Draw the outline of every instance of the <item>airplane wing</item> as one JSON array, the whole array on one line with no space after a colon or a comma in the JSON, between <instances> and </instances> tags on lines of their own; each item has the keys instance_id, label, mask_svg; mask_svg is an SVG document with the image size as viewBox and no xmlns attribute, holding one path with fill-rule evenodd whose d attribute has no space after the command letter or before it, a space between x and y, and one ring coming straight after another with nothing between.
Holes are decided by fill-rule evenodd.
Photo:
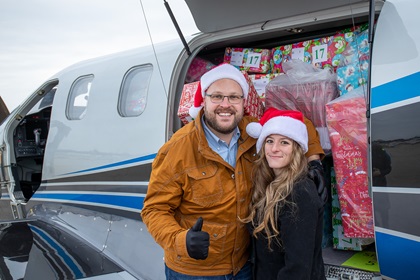
<instances>
[{"instance_id":1,"label":"airplane wing","mask_svg":"<svg viewBox=\"0 0 420 280\"><path fill-rule=\"evenodd\" d=\"M0 223L0 279L88 279L95 277L94 279L136 279L119 266L113 262L100 251L90 246L79 237L73 235L59 227L37 220L27 220L18 222L14 221Z\"/></svg>"}]
</instances>

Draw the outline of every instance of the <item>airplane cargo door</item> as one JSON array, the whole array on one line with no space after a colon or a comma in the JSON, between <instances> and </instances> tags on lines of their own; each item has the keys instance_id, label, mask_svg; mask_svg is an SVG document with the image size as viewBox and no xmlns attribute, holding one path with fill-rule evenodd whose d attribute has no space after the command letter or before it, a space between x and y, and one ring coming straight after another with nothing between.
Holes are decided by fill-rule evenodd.
<instances>
[{"instance_id":1,"label":"airplane cargo door","mask_svg":"<svg viewBox=\"0 0 420 280\"><path fill-rule=\"evenodd\" d=\"M385 279L413 279L414 275L418 275L418 268L420 252L420 224L418 216L420 212L420 166L418 162L420 155L420 90L418 86L420 82L420 60L419 56L420 42L419 18L416 12L420 7L420 2L414 1L386 1L378 21L373 45L372 60L371 130L372 155L371 159L372 173L372 186L374 210L376 244L380 269L383 276L390 277Z\"/></svg>"}]
</instances>

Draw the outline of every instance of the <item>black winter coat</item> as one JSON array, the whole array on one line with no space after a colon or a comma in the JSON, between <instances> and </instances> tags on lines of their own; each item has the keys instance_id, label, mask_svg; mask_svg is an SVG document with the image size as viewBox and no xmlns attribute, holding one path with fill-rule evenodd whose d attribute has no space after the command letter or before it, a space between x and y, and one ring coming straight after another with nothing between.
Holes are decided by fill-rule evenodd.
<instances>
[{"instance_id":1,"label":"black winter coat","mask_svg":"<svg viewBox=\"0 0 420 280\"><path fill-rule=\"evenodd\" d=\"M280 232L281 247L278 242L271 242L271 247L274 251L268 251L268 241L261 232L257 238L252 238L252 260L254 264L254 279L259 280L326 280L322 255L323 214L324 210L315 185L312 180L306 178L296 183L292 194L288 197L295 203L296 207L294 213L291 206L287 205L282 209L277 221L277 225Z\"/></svg>"}]
</instances>

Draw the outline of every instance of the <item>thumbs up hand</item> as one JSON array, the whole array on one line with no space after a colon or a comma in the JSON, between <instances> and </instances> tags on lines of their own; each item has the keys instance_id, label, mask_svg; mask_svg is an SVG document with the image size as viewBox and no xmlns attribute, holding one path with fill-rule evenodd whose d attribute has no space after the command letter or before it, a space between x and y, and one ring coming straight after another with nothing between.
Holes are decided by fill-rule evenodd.
<instances>
[{"instance_id":1,"label":"thumbs up hand","mask_svg":"<svg viewBox=\"0 0 420 280\"><path fill-rule=\"evenodd\" d=\"M201 231L203 223L202 217L201 216L187 233L186 238L186 243L187 251L190 257L199 260L205 260L208 256L208 248L210 244L209 237L209 233Z\"/></svg>"}]
</instances>

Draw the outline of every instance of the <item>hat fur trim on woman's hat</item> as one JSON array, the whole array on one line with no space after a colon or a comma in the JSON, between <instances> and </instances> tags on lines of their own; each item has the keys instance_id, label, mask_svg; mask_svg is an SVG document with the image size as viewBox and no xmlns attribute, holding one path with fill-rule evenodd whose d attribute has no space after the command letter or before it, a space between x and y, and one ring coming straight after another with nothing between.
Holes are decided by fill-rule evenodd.
<instances>
[{"instance_id":1,"label":"hat fur trim on woman's hat","mask_svg":"<svg viewBox=\"0 0 420 280\"><path fill-rule=\"evenodd\" d=\"M305 154L308 150L308 137L307 128L304 122L303 114L299 111L287 110L280 110L273 108L268 108L264 113L259 122L253 122L247 125L246 130L249 136L258 139L256 145L257 152L260 151L265 140L269 135L276 134L285 136L297 142L302 148Z\"/></svg>"},{"instance_id":2,"label":"hat fur trim on woman's hat","mask_svg":"<svg viewBox=\"0 0 420 280\"><path fill-rule=\"evenodd\" d=\"M249 90L249 86L247 81L243 73L235 67L229 64L225 63L214 68L202 75L194 97L194 105L189 109L189 113L192 118L195 119L202 107L202 102L203 102L206 90L216 81L222 79L231 79L237 82L241 86L245 100L247 98Z\"/></svg>"}]
</instances>

